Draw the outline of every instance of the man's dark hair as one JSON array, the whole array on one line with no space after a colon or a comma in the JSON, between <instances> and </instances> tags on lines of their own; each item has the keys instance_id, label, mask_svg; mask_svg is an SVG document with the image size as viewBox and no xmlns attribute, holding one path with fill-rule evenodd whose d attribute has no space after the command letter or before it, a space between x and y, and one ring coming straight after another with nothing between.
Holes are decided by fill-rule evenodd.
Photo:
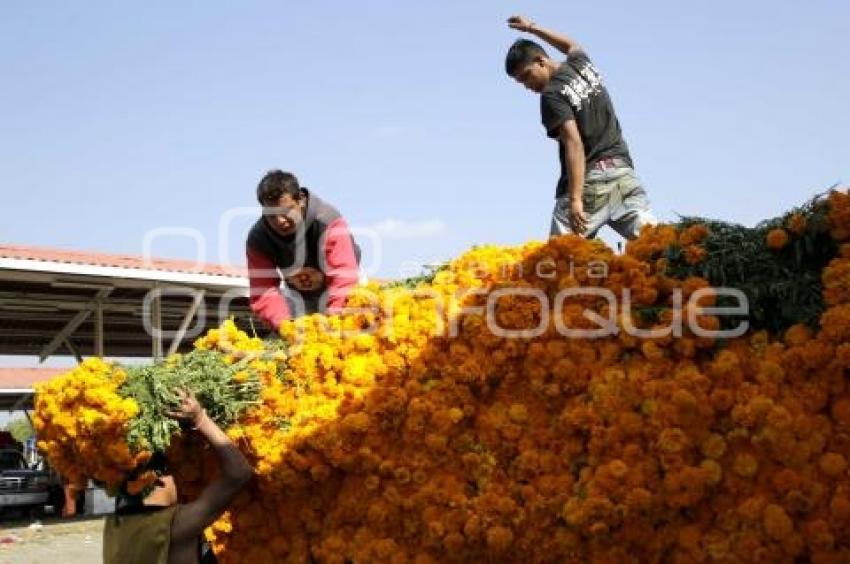
<instances>
[{"instance_id":1,"label":"man's dark hair","mask_svg":"<svg viewBox=\"0 0 850 564\"><path fill-rule=\"evenodd\" d=\"M513 77L522 68L530 63L538 56L544 57L548 57L546 51L536 42L526 39L518 39L510 47L507 54L505 64L505 69L508 75Z\"/></svg>"},{"instance_id":2,"label":"man's dark hair","mask_svg":"<svg viewBox=\"0 0 850 564\"><path fill-rule=\"evenodd\" d=\"M301 188L297 178L291 173L279 170L271 170L262 178L257 187L257 199L261 205L276 205L281 196L288 194L298 200L301 196Z\"/></svg>"},{"instance_id":3,"label":"man's dark hair","mask_svg":"<svg viewBox=\"0 0 850 564\"><path fill-rule=\"evenodd\" d=\"M159 477L170 474L167 458L164 453L158 451L153 453L148 462L137 467L130 472L128 478L121 486L115 497L116 505L116 511L123 513L132 513L144 506L144 499L155 487L163 485ZM141 492L134 494L128 492L127 487L129 480L137 479L141 474L148 471L154 471L157 475L157 479L152 486L147 487Z\"/></svg>"}]
</instances>

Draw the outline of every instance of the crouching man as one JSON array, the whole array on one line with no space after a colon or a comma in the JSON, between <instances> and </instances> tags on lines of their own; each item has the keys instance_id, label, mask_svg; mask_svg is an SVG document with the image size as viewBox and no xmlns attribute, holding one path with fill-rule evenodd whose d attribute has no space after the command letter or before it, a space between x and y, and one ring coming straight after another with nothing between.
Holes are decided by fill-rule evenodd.
<instances>
[{"instance_id":1,"label":"crouching man","mask_svg":"<svg viewBox=\"0 0 850 564\"><path fill-rule=\"evenodd\" d=\"M257 198L264 211L247 235L246 252L250 283L250 301L252 312L270 328L277 331L282 321L307 314L318 313L332 313L343 309L349 292L358 283L359 249L355 243L345 220L338 210L304 187L300 186L296 177L287 171L273 170L264 175L257 188Z\"/></svg>"}]
</instances>

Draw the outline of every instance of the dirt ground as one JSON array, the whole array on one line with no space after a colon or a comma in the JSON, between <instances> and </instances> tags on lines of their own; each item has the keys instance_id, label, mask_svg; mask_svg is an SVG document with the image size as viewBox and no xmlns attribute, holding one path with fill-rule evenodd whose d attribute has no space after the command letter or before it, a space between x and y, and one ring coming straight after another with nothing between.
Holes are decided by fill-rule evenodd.
<instances>
[{"instance_id":1,"label":"dirt ground","mask_svg":"<svg viewBox=\"0 0 850 564\"><path fill-rule=\"evenodd\" d=\"M101 517L66 520L48 519L42 522L26 522L0 523L0 564L90 564L102 562L102 532L104 519Z\"/></svg>"}]
</instances>

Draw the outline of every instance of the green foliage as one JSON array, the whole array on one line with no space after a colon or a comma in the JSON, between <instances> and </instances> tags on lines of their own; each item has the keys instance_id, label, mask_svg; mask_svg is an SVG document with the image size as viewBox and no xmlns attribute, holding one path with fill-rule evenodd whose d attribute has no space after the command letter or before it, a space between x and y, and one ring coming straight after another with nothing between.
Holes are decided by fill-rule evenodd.
<instances>
[{"instance_id":1,"label":"green foliage","mask_svg":"<svg viewBox=\"0 0 850 564\"><path fill-rule=\"evenodd\" d=\"M668 263L667 275L682 279L695 275L705 278L715 287L737 288L747 296L749 303L749 320L751 327L779 331L797 323L804 323L814 326L823 310L821 275L823 269L837 253L837 245L828 234L827 208L823 195L819 196L779 217L764 221L752 228L725 222L697 217L683 217L677 225L680 230L695 224L702 224L708 227L710 235L700 244L706 251L705 259L697 265L691 265L686 262L681 248L675 246L668 249L666 256ZM767 235L771 230L787 226L789 218L796 213L802 215L806 221L806 231L799 235L788 232L790 242L781 250L771 250L766 244ZM740 321L726 315L723 319L725 327L736 325ZM718 307L737 305L727 298L717 302Z\"/></svg>"},{"instance_id":2,"label":"green foliage","mask_svg":"<svg viewBox=\"0 0 850 564\"><path fill-rule=\"evenodd\" d=\"M383 288L389 289L401 287L410 289L414 289L423 284L430 284L438 273L447 269L449 264L448 262L435 265L426 265L423 267L425 271L423 274L405 279L391 282L383 285Z\"/></svg>"},{"instance_id":3,"label":"green foliage","mask_svg":"<svg viewBox=\"0 0 850 564\"><path fill-rule=\"evenodd\" d=\"M162 451L166 450L173 434L179 431L179 424L166 413L178 405L177 389L184 389L192 392L214 422L223 428L233 423L246 408L258 403L261 386L258 376L248 366L252 358L248 357L228 365L223 355L217 351L195 350L185 355L176 356L154 364L127 368L127 378L120 390L121 396L134 398L139 404L140 414L130 422L128 438L131 447ZM246 378L238 383L233 376L242 371L246 373Z\"/></svg>"},{"instance_id":4,"label":"green foliage","mask_svg":"<svg viewBox=\"0 0 850 564\"><path fill-rule=\"evenodd\" d=\"M22 443L31 437L35 436L35 432L29 420L25 418L16 418L7 423L3 430L8 431L16 441Z\"/></svg>"}]
</instances>

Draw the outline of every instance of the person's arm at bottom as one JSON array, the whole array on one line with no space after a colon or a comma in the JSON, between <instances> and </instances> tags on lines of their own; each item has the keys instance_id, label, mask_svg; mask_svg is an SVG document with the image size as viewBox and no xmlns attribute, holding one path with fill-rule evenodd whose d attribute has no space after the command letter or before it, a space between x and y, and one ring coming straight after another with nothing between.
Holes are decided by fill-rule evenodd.
<instances>
[{"instance_id":1,"label":"person's arm at bottom","mask_svg":"<svg viewBox=\"0 0 850 564\"><path fill-rule=\"evenodd\" d=\"M218 457L220 468L219 476L209 484L194 501L178 506L173 518L171 529L171 553L196 549L201 533L216 519L232 500L238 492L252 477L252 469L244 456L228 437L208 416L191 394L184 394L181 400L180 409L170 414L177 419L188 422L208 441Z\"/></svg>"}]
</instances>

